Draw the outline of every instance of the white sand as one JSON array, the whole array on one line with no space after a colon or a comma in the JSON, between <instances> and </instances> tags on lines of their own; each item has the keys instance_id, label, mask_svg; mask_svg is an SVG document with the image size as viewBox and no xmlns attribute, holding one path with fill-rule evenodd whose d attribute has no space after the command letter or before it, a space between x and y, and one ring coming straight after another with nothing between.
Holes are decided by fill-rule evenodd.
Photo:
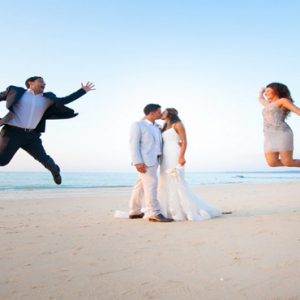
<instances>
[{"instance_id":1,"label":"white sand","mask_svg":"<svg viewBox=\"0 0 300 300\"><path fill-rule=\"evenodd\" d=\"M214 205L224 210L232 210L233 214L202 222L151 223L145 220L113 219L114 210L126 210L131 188L107 189L2 192L0 196L0 299L24 300L51 299L191 299L300 299L300 183L281 183L279 184L245 184L196 186L195 190Z\"/></svg>"}]
</instances>

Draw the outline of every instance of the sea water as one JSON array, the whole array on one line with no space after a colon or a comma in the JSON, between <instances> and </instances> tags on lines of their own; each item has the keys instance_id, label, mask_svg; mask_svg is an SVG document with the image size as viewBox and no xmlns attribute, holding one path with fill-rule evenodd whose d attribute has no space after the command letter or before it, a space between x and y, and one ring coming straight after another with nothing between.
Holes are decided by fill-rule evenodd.
<instances>
[{"instance_id":1,"label":"sea water","mask_svg":"<svg viewBox=\"0 0 300 300\"><path fill-rule=\"evenodd\" d=\"M8 172L0 171L0 190L16 190L47 189L94 188L117 187L129 187L133 185L137 177L135 172L62 172L63 183L59 186L54 183L50 172ZM242 172L236 171L234 172L186 172L186 180L191 184L229 184L252 183L288 182L289 181L300 181L300 172L296 171L270 172Z\"/></svg>"}]
</instances>

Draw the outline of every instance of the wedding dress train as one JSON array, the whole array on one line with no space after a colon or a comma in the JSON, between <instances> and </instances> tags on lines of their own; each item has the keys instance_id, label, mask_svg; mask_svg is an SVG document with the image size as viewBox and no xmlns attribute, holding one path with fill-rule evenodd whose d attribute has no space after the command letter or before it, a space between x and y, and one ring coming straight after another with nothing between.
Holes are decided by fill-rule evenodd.
<instances>
[{"instance_id":1,"label":"wedding dress train","mask_svg":"<svg viewBox=\"0 0 300 300\"><path fill-rule=\"evenodd\" d=\"M185 180L184 167L178 165L178 159L180 150L179 141L180 143L179 136L173 127L162 132L163 142L163 151L158 188L158 198L162 214L168 218L172 218L176 221L181 221L185 220L198 221L205 220L222 215L221 211L215 208L202 199L196 194Z\"/></svg>"}]
</instances>

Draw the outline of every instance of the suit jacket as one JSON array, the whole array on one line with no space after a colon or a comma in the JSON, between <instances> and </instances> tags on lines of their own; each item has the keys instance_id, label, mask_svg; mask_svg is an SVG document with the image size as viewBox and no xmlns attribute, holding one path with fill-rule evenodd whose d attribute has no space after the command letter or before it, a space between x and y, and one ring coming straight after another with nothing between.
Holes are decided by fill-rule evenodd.
<instances>
[{"instance_id":1,"label":"suit jacket","mask_svg":"<svg viewBox=\"0 0 300 300\"><path fill-rule=\"evenodd\" d=\"M143 120L141 120L132 124L130 134L130 149L132 164L135 165L140 163L144 163L148 166L154 166L158 161L156 149L156 141L154 136L150 129L148 124ZM162 140L160 135L159 147L162 149ZM157 130L160 131L160 130L157 124Z\"/></svg>"},{"instance_id":2,"label":"suit jacket","mask_svg":"<svg viewBox=\"0 0 300 300\"><path fill-rule=\"evenodd\" d=\"M77 91L65 97L58 98L55 94L51 92L47 92L43 94L44 97L50 99L54 102L45 112L41 120L35 129L40 132L45 132L46 119L65 119L72 118L78 115L78 113L75 113L73 109L68 108L65 104L67 104L77 99L85 94L85 90L81 88ZM5 91L0 93L0 101L6 101L6 106L9 111L13 113L13 108L14 104L18 102L26 91L26 89L19 87L13 86L9 86Z\"/></svg>"}]
</instances>

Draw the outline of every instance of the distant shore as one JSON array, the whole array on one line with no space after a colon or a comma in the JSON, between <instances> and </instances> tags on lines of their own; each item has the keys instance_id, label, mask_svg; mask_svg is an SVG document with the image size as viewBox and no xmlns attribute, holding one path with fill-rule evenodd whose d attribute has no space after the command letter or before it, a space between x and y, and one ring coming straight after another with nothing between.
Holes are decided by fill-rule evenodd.
<instances>
[{"instance_id":1,"label":"distant shore","mask_svg":"<svg viewBox=\"0 0 300 300\"><path fill-rule=\"evenodd\" d=\"M158 224L143 220L113 219L114 210L126 210L131 188L55 189L46 190L4 191L0 193L0 296L0 300L69 299L252 299L300 299L300 225L300 182L286 182L284 183L203 185L193 186L194 190L205 199L223 211L231 210L233 214L202 222L176 222L168 224Z\"/></svg>"}]
</instances>

